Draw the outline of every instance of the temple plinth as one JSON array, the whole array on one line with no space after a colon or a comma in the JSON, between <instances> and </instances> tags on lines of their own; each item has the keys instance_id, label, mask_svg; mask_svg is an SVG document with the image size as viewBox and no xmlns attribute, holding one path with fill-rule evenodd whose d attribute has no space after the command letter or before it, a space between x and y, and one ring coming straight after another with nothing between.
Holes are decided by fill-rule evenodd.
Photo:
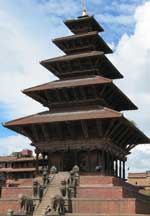
<instances>
[{"instance_id":1,"label":"temple plinth","mask_svg":"<svg viewBox=\"0 0 150 216\"><path fill-rule=\"evenodd\" d=\"M38 159L39 152L45 157L46 155L48 160L47 164L48 170L53 164L61 171L69 171L76 163L82 172L94 172L97 165L101 165L103 174L116 176L125 179L125 163L130 152L136 145L149 143L149 138L145 135L130 121L126 119L121 111L128 110L136 110L137 108L135 104L113 83L113 79L119 79L124 77L108 59L105 54L113 53L111 49L105 42L99 34L103 29L98 23L93 16L86 15L73 20L68 20L64 22L66 25L74 34L71 36L54 39L53 42L66 54L60 57L44 60L40 62L43 66L56 75L60 80L54 81L24 90L23 93L49 108L49 111L44 112L18 119L13 121L7 122L4 126L17 132L29 138L36 149Z\"/></svg>"}]
</instances>

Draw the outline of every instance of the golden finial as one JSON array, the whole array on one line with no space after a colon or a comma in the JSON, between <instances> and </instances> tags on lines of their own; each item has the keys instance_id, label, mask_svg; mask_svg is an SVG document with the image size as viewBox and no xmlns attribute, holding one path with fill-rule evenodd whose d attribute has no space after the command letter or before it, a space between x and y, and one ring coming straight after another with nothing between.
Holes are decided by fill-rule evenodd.
<instances>
[{"instance_id":1,"label":"golden finial","mask_svg":"<svg viewBox=\"0 0 150 216\"><path fill-rule=\"evenodd\" d=\"M87 10L85 9L83 9L82 16L87 16Z\"/></svg>"},{"instance_id":2,"label":"golden finial","mask_svg":"<svg viewBox=\"0 0 150 216\"><path fill-rule=\"evenodd\" d=\"M81 0L83 7L83 9L82 16L87 16L86 4L85 0Z\"/></svg>"}]
</instances>

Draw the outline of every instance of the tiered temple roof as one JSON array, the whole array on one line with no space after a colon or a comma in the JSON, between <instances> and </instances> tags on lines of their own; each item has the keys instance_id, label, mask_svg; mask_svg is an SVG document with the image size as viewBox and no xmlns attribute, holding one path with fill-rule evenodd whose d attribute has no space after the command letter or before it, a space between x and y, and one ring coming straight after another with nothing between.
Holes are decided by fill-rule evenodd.
<instances>
[{"instance_id":1,"label":"tiered temple roof","mask_svg":"<svg viewBox=\"0 0 150 216\"><path fill-rule=\"evenodd\" d=\"M106 77L106 78L115 79L123 78L123 77L120 73L104 54L104 52L96 51L85 52L87 53L67 55L55 58L45 60L40 62L43 66L57 76L57 77L62 78L83 77L89 75L98 75Z\"/></svg>"},{"instance_id":2,"label":"tiered temple roof","mask_svg":"<svg viewBox=\"0 0 150 216\"><path fill-rule=\"evenodd\" d=\"M52 41L67 54L59 57L41 61L42 65L57 76L60 80L48 83L27 89L22 92L31 97L50 109L48 111L5 123L5 126L22 134L30 138L33 144L38 151L49 155L50 152L58 152L58 156L61 151L72 151L76 150L86 151L101 150L105 153L104 160L111 160L111 165L107 164L106 169L113 169L112 162L119 159L125 161L127 156L132 148L139 144L149 143L149 138L144 135L135 125L124 117L119 111L126 110L134 110L138 108L121 91L113 82L112 79L124 78L120 73L104 54L112 53L112 51L97 33L103 31L102 27L98 24L94 17L84 16L77 19L64 21L65 23L75 35L56 39Z\"/></svg>"},{"instance_id":3,"label":"tiered temple roof","mask_svg":"<svg viewBox=\"0 0 150 216\"><path fill-rule=\"evenodd\" d=\"M94 31L103 32L104 30L99 24L94 17L95 16L83 16L79 17L77 18L79 19L67 20L64 22L67 27L75 34L85 33L86 32L90 32Z\"/></svg>"},{"instance_id":4,"label":"tiered temple roof","mask_svg":"<svg viewBox=\"0 0 150 216\"><path fill-rule=\"evenodd\" d=\"M100 36L97 31L93 31L93 32L84 33L70 36L66 37L58 38L53 40L54 43L63 51L67 54L84 52L87 51L93 51L97 50L98 51L102 51L106 54L112 53L112 50L105 42Z\"/></svg>"},{"instance_id":5,"label":"tiered temple roof","mask_svg":"<svg viewBox=\"0 0 150 216\"><path fill-rule=\"evenodd\" d=\"M122 92L112 81L111 79L106 78L98 76L88 76L90 77L83 78L64 80L60 80L48 83L31 88L25 90L22 92L31 97L41 103L45 106L51 109L55 109L66 108L72 107L73 105L78 107L96 105L103 105L118 111L127 110L133 110L138 109ZM115 96L116 100L113 100Z\"/></svg>"}]
</instances>

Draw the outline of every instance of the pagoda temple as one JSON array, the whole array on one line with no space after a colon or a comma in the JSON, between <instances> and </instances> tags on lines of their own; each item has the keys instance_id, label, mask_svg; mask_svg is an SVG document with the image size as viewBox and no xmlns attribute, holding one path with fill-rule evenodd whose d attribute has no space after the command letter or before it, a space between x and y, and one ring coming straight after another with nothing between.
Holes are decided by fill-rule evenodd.
<instances>
[{"instance_id":1,"label":"pagoda temple","mask_svg":"<svg viewBox=\"0 0 150 216\"><path fill-rule=\"evenodd\" d=\"M63 23L72 31L73 35L52 40L65 54L63 56L45 60L40 62L43 66L60 79L58 80L24 90L23 93L37 101L50 110L44 112L7 122L4 126L21 134L27 137L32 141L31 145L35 147L37 162L36 168L38 173L38 158L39 154L48 159L47 166L49 170L53 164L57 167L59 171L70 171L74 165L79 165L81 172L94 172L96 166L101 165L103 174L106 175L116 176L125 179L125 162L132 149L139 144L145 144L150 142L149 138L142 133L132 122L125 118L121 111L128 110L137 110L136 106L113 82L114 79L121 79L123 76L104 54L113 53L111 49L105 42L99 34L103 29L93 16L85 15L72 20L67 20Z\"/></svg>"}]
</instances>

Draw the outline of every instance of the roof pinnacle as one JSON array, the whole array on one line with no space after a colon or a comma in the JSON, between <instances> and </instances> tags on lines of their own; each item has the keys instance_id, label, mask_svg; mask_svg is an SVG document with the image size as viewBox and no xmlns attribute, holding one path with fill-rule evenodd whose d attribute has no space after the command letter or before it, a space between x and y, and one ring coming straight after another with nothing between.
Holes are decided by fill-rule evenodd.
<instances>
[{"instance_id":1,"label":"roof pinnacle","mask_svg":"<svg viewBox=\"0 0 150 216\"><path fill-rule=\"evenodd\" d=\"M87 16L87 12L86 8L84 8L82 14L82 16Z\"/></svg>"},{"instance_id":2,"label":"roof pinnacle","mask_svg":"<svg viewBox=\"0 0 150 216\"><path fill-rule=\"evenodd\" d=\"M83 9L82 16L87 16L87 12L85 0L80 0L82 1Z\"/></svg>"}]
</instances>

